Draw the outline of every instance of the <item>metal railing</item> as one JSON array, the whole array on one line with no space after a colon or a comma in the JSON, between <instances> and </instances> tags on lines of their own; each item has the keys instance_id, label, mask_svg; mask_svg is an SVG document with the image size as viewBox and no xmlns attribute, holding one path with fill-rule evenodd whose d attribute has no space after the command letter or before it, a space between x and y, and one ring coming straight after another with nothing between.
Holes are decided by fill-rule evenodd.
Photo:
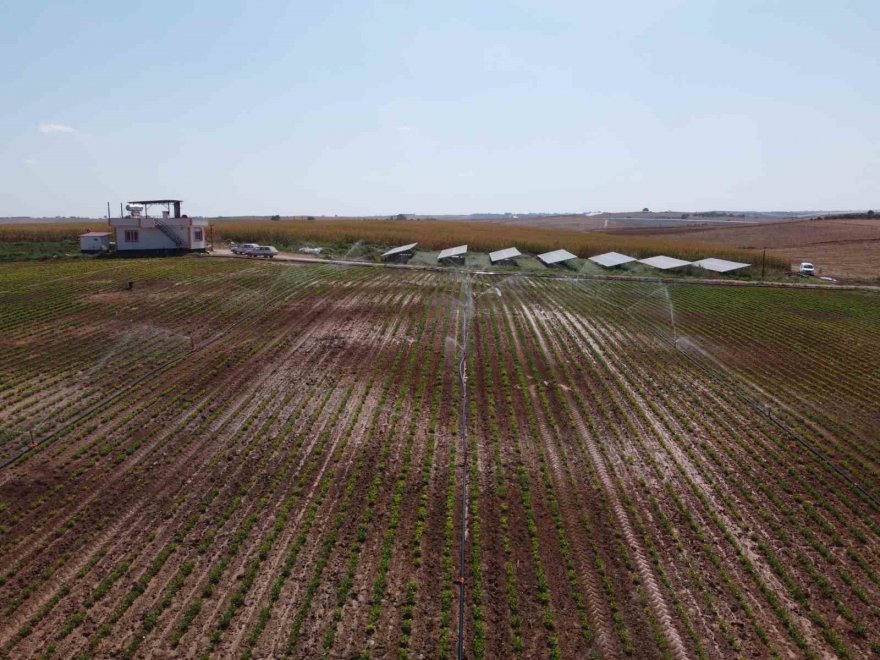
<instances>
[{"instance_id":1,"label":"metal railing","mask_svg":"<svg viewBox=\"0 0 880 660\"><path fill-rule=\"evenodd\" d=\"M173 241L177 248L182 248L187 246L187 242L183 239L169 226L160 220L156 219L155 222L155 226L165 235L171 240Z\"/></svg>"}]
</instances>

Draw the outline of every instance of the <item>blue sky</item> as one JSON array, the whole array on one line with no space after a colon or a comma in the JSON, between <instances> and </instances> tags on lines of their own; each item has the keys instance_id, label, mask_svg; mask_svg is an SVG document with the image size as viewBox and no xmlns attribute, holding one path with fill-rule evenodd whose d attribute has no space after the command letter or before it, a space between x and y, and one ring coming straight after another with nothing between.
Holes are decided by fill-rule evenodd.
<instances>
[{"instance_id":1,"label":"blue sky","mask_svg":"<svg viewBox=\"0 0 880 660\"><path fill-rule=\"evenodd\" d=\"M251 2L143 2L7 0L0 25L0 215L100 215L107 204L133 198L180 197L191 214L359 214L666 209L856 209L880 206L877 183L880 170L880 53L877 49L880 5L876 0L831 2L811 0L624 0L616 3L539 1Z\"/></svg>"}]
</instances>

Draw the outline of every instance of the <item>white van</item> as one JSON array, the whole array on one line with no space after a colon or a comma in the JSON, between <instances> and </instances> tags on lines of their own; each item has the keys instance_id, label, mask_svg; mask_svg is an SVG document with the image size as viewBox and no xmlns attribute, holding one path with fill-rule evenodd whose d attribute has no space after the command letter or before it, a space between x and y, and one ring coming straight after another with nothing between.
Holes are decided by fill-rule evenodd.
<instances>
[{"instance_id":1,"label":"white van","mask_svg":"<svg viewBox=\"0 0 880 660\"><path fill-rule=\"evenodd\" d=\"M799 274L806 276L815 276L815 268L813 264L808 262L802 262L800 265Z\"/></svg>"}]
</instances>

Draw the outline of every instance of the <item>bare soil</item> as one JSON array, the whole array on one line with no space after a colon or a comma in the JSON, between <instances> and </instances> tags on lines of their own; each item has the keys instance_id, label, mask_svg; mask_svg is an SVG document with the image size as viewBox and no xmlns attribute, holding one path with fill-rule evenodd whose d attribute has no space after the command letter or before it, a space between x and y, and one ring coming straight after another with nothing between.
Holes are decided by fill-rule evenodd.
<instances>
[{"instance_id":1,"label":"bare soil","mask_svg":"<svg viewBox=\"0 0 880 660\"><path fill-rule=\"evenodd\" d=\"M767 248L769 253L788 259L794 267L805 261L814 263L822 275L849 280L880 279L880 218L874 219L827 219L783 222L715 228L703 228L619 229L610 233L629 235L661 237L668 240L699 241L733 247L757 249Z\"/></svg>"}]
</instances>

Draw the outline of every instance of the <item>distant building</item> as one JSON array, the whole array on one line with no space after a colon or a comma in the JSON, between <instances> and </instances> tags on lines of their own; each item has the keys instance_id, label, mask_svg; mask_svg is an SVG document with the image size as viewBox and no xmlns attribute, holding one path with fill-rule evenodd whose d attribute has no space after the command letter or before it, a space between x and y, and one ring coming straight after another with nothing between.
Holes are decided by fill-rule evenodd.
<instances>
[{"instance_id":1,"label":"distant building","mask_svg":"<svg viewBox=\"0 0 880 660\"><path fill-rule=\"evenodd\" d=\"M79 236L80 248L80 252L88 254L96 254L110 251L110 242L111 232L88 232Z\"/></svg>"},{"instance_id":2,"label":"distant building","mask_svg":"<svg viewBox=\"0 0 880 660\"><path fill-rule=\"evenodd\" d=\"M115 230L117 252L125 253L157 253L203 251L207 248L207 233L208 221L200 218L191 218L181 214L181 200L146 200L128 202L125 207L129 214L120 218L110 218L109 223ZM154 206L164 206L160 216L151 215L149 209Z\"/></svg>"}]
</instances>

